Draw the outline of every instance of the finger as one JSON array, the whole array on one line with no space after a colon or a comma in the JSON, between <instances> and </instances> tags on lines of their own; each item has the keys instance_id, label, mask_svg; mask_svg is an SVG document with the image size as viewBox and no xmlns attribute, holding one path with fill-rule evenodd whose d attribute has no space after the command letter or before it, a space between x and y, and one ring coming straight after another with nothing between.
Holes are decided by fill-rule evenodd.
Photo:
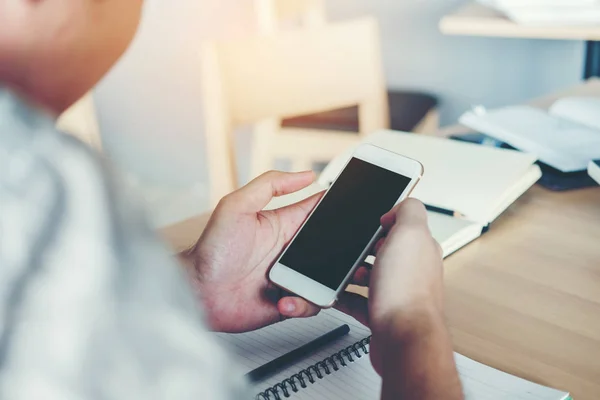
<instances>
[{"instance_id":1,"label":"finger","mask_svg":"<svg viewBox=\"0 0 600 400\"><path fill-rule=\"evenodd\" d=\"M315 174L311 171L296 173L289 173L274 171L270 171L258 177L240 189L228 195L221 200L220 206L225 207L234 206L237 212L248 213L255 213L262 210L273 198L296 192L312 184L315 179Z\"/></svg>"},{"instance_id":2,"label":"finger","mask_svg":"<svg viewBox=\"0 0 600 400\"><path fill-rule=\"evenodd\" d=\"M314 316L319 313L320 309L316 306L299 297L283 297L278 301L277 305L279 313L283 316L287 318L305 318Z\"/></svg>"},{"instance_id":3,"label":"finger","mask_svg":"<svg viewBox=\"0 0 600 400\"><path fill-rule=\"evenodd\" d=\"M385 243L386 238L384 237L380 239L379 239L375 245L374 248L374 255L377 255L379 252L381 248Z\"/></svg>"},{"instance_id":4,"label":"finger","mask_svg":"<svg viewBox=\"0 0 600 400\"><path fill-rule=\"evenodd\" d=\"M380 247L381 247L380 242L385 242L385 240L387 236L387 234L384 236L379 238L375 244L376 245L373 245L369 251L369 256L376 256L378 252Z\"/></svg>"},{"instance_id":5,"label":"finger","mask_svg":"<svg viewBox=\"0 0 600 400\"><path fill-rule=\"evenodd\" d=\"M274 211L279 216L280 220L284 222L282 228L284 237L287 242L294 235L305 220L319 202L325 192L324 191L313 195L299 202Z\"/></svg>"},{"instance_id":6,"label":"finger","mask_svg":"<svg viewBox=\"0 0 600 400\"><path fill-rule=\"evenodd\" d=\"M395 223L396 221L396 216L399 205L398 205L381 217L381 221L380 219L381 224L385 231L389 231Z\"/></svg>"},{"instance_id":7,"label":"finger","mask_svg":"<svg viewBox=\"0 0 600 400\"><path fill-rule=\"evenodd\" d=\"M418 200L410 198L402 202L396 211L396 222L395 226L404 226L423 225L427 226L427 214L426 209L423 203Z\"/></svg>"},{"instance_id":8,"label":"finger","mask_svg":"<svg viewBox=\"0 0 600 400\"><path fill-rule=\"evenodd\" d=\"M363 267L358 268L354 275L352 280L351 283L352 284L359 286L368 286L370 281L370 273L369 269L363 266Z\"/></svg>"},{"instance_id":9,"label":"finger","mask_svg":"<svg viewBox=\"0 0 600 400\"><path fill-rule=\"evenodd\" d=\"M364 297L360 295L353 293L345 292L340 295L339 300L336 306L337 309L353 317L363 324L368 326L368 300Z\"/></svg>"}]
</instances>

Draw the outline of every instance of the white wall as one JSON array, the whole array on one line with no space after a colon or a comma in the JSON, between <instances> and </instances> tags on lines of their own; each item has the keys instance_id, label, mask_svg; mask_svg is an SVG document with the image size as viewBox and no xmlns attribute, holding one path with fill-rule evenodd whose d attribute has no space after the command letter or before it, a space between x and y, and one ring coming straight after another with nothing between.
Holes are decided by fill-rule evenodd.
<instances>
[{"instance_id":1,"label":"white wall","mask_svg":"<svg viewBox=\"0 0 600 400\"><path fill-rule=\"evenodd\" d=\"M199 53L203 40L245 35L254 30L252 2L248 0L146 0L144 16L134 43L119 63L99 85L95 93L104 145L107 152L122 165L137 172L143 180L153 182L169 182L175 184L187 184L192 180L205 179L202 128L202 104L199 71L200 67Z\"/></svg>"},{"instance_id":2,"label":"white wall","mask_svg":"<svg viewBox=\"0 0 600 400\"><path fill-rule=\"evenodd\" d=\"M117 67L98 87L96 97L106 150L124 166L137 172L143 180L181 185L206 180L203 149L198 50L203 39L247 34L253 30L252 0L148 0L144 21L134 45ZM437 25L441 16L464 2L457 0L326 0L332 19L343 19L370 13L380 17L386 73L390 87L421 89L441 96L443 121L450 123L472 103L493 106L519 101L576 83L582 72L583 46L578 42L544 41L509 39L450 37L440 34Z\"/></svg>"},{"instance_id":3,"label":"white wall","mask_svg":"<svg viewBox=\"0 0 600 400\"><path fill-rule=\"evenodd\" d=\"M482 104L488 106L508 104L544 94L555 89L575 84L583 74L583 46L582 42L462 37L442 35L437 28L441 17L463 4L465 0L327 0L330 16L335 19L344 19L370 13L378 17L381 25L384 61L389 86L396 88L411 88L427 90L441 97L443 122L452 123L472 104Z\"/></svg>"}]
</instances>

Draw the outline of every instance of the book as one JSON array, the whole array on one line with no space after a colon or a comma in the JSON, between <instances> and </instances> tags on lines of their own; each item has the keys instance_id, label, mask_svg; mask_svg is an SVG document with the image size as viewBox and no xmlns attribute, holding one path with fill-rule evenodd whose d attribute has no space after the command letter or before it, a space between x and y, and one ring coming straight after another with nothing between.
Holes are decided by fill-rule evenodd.
<instances>
[{"instance_id":1,"label":"book","mask_svg":"<svg viewBox=\"0 0 600 400\"><path fill-rule=\"evenodd\" d=\"M411 195L431 207L428 212L429 226L433 236L440 244L446 257L478 238L492 222L541 177L541 173L534 156L512 150L487 147L430 136L391 131L381 131L366 137L364 141L417 160L423 164L425 172L421 181ZM317 185L309 190L314 193L320 188L326 188L340 172L353 153L351 149L329 163L320 176Z\"/></svg>"},{"instance_id":2,"label":"book","mask_svg":"<svg viewBox=\"0 0 600 400\"><path fill-rule=\"evenodd\" d=\"M305 399L340 400L344 399L375 400L380 398L381 386L381 378L372 367L369 357L370 330L351 317L336 310L323 310L319 315L306 319L292 319L252 332L240 334L217 334L222 343L231 350L239 367L237 373L244 374L315 339L341 324L348 324L351 332L326 347L306 356L294 364L278 372L271 377L250 385L251 395L260 400ZM565 400L569 398L568 393L545 387L508 374L479 363L456 353L455 358L466 400Z\"/></svg>"},{"instance_id":3,"label":"book","mask_svg":"<svg viewBox=\"0 0 600 400\"><path fill-rule=\"evenodd\" d=\"M460 118L461 123L473 129L507 143L517 149L534 155L541 161L562 172L572 172L585 170L591 160L600 159L600 97L575 97L561 99L553 104L548 111L526 106L511 106L488 111L469 111Z\"/></svg>"},{"instance_id":4,"label":"book","mask_svg":"<svg viewBox=\"0 0 600 400\"><path fill-rule=\"evenodd\" d=\"M588 172L589 174L594 180L600 184L600 160L590 162L588 168Z\"/></svg>"}]
</instances>

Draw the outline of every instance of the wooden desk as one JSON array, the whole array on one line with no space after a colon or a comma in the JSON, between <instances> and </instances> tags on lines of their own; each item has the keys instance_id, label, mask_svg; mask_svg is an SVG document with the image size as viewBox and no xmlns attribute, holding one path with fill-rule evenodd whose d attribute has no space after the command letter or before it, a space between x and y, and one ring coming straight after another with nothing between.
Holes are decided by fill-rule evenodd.
<instances>
[{"instance_id":1,"label":"wooden desk","mask_svg":"<svg viewBox=\"0 0 600 400\"><path fill-rule=\"evenodd\" d=\"M535 186L500 217L489 232L446 260L447 316L456 351L491 366L536 382L573 392L576 400L600 400L600 188L564 193L553 193ZM207 216L202 216L163 230L164 235L176 249L181 250L194 243L206 224Z\"/></svg>"},{"instance_id":2,"label":"wooden desk","mask_svg":"<svg viewBox=\"0 0 600 400\"><path fill-rule=\"evenodd\" d=\"M565 193L553 193L536 186L509 208L493 225L489 232L446 260L446 282L447 316L456 351L478 361L532 381L572 392L576 400L600 400L600 187ZM200 236L209 216L204 215L163 230L163 234L176 250L188 248ZM533 101L534 106L547 107L561 95L600 93L600 79L555 95Z\"/></svg>"},{"instance_id":3,"label":"wooden desk","mask_svg":"<svg viewBox=\"0 0 600 400\"><path fill-rule=\"evenodd\" d=\"M505 212L492 226L490 231L446 260L447 315L456 351L483 363L535 382L572 392L576 400L600 400L600 188L563 193L557 193L535 186ZM544 109L548 108L559 98L569 96L600 96L600 79L592 79L575 87L531 101L530 105ZM465 126L456 125L440 131L440 136L470 131Z\"/></svg>"},{"instance_id":4,"label":"wooden desk","mask_svg":"<svg viewBox=\"0 0 600 400\"><path fill-rule=\"evenodd\" d=\"M519 25L511 21L501 13L478 3L473 2L442 18L439 27L442 33L450 35L460 35L517 38L572 40L585 40L587 43L584 79L594 76L600 76L600 26L596 27L540 27Z\"/></svg>"},{"instance_id":5,"label":"wooden desk","mask_svg":"<svg viewBox=\"0 0 600 400\"><path fill-rule=\"evenodd\" d=\"M553 193L536 186L512 206L492 226L490 232L446 260L447 316L457 352L494 367L539 383L571 391L578 400L600 400L600 188L564 193Z\"/></svg>"}]
</instances>

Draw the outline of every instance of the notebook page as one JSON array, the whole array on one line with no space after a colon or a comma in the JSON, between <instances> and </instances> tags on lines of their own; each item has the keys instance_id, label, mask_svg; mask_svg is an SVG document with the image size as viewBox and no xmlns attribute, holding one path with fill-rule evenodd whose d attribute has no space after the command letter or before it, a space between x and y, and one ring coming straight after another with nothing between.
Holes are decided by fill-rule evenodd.
<instances>
[{"instance_id":1,"label":"notebook page","mask_svg":"<svg viewBox=\"0 0 600 400\"><path fill-rule=\"evenodd\" d=\"M379 400L381 389L381 378L375 371L372 366L368 357L363 356L362 358L337 372L320 380L318 380L313 384L293 395L290 399L297 400L346 400L350 399L355 400Z\"/></svg>"},{"instance_id":2,"label":"notebook page","mask_svg":"<svg viewBox=\"0 0 600 400\"><path fill-rule=\"evenodd\" d=\"M523 379L502 372L455 353L455 358L463 387L466 400L565 400L569 398L568 393L532 383ZM370 363L360 360L344 371L344 376L336 376L332 382L318 382L292 397L296 399L325 399L332 400L343 399L376 400L380 398L381 380L372 367Z\"/></svg>"},{"instance_id":3,"label":"notebook page","mask_svg":"<svg viewBox=\"0 0 600 400\"><path fill-rule=\"evenodd\" d=\"M466 400L563 400L569 397L567 393L536 384L492 368L472 360L459 354L455 353L455 358L462 383Z\"/></svg>"},{"instance_id":4,"label":"notebook page","mask_svg":"<svg viewBox=\"0 0 600 400\"><path fill-rule=\"evenodd\" d=\"M557 100L549 109L549 114L565 119L577 122L581 124L595 129L600 130L600 96L583 96L581 97L568 97Z\"/></svg>"},{"instance_id":5,"label":"notebook page","mask_svg":"<svg viewBox=\"0 0 600 400\"><path fill-rule=\"evenodd\" d=\"M240 334L217 334L228 348L234 353L243 373L248 372L319 337L344 324L348 324L350 328L349 334L334 342L268 379L259 383L254 386L256 393L260 392L278 383L294 374L359 341L370 335L370 330L352 318L334 309L323 311L317 316L311 318L289 320L252 332ZM380 386L379 377L372 368L368 356L363 356L354 363L348 363L349 367L343 368L318 381L320 388L324 383L332 392L337 392L337 386L352 388L360 381L364 385L366 376L371 375L374 386L370 387L372 394L374 389L377 394ZM341 394L350 393L354 395L356 388L344 390ZM356 366L360 366L358 370L359 377L354 370ZM349 387L345 377L352 381ZM329 399L336 399L339 397L325 397ZM328 386L334 381L333 387ZM319 398L325 398L322 393Z\"/></svg>"},{"instance_id":6,"label":"notebook page","mask_svg":"<svg viewBox=\"0 0 600 400\"><path fill-rule=\"evenodd\" d=\"M428 221L428 225L433 237L441 246L443 250L444 259L457 250L480 236L484 226L478 223L464 219L456 218L439 213L427 211Z\"/></svg>"},{"instance_id":7,"label":"notebook page","mask_svg":"<svg viewBox=\"0 0 600 400\"><path fill-rule=\"evenodd\" d=\"M352 317L333 309L323 311L317 316L305 319L292 319L251 332L240 334L225 334L221 333L216 334L236 356L237 360L241 363L243 372L248 372L317 338L344 324L348 324L350 328L350 333L324 349L327 355L331 355L333 349L346 347L370 335L370 331ZM311 356L308 361L313 361ZM319 362L322 358L313 362Z\"/></svg>"}]
</instances>

